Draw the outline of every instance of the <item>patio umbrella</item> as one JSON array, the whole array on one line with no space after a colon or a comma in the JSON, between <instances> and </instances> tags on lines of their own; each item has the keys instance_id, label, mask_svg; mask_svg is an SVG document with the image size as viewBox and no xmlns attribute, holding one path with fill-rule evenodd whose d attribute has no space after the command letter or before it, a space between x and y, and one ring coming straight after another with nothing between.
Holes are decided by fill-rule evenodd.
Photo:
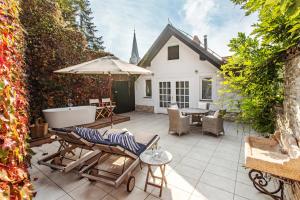
<instances>
[{"instance_id":1,"label":"patio umbrella","mask_svg":"<svg viewBox=\"0 0 300 200\"><path fill-rule=\"evenodd\" d=\"M121 60L118 58L114 56L107 56L100 58L86 62L76 65L68 67L58 70L54 71L54 73L76 74L102 75L109 76L109 96L111 101L109 102L112 102L112 85L113 75L132 75L147 74L151 74L152 72L148 70L126 62ZM111 117L111 126L112 124L112 107L110 107Z\"/></svg>"}]
</instances>

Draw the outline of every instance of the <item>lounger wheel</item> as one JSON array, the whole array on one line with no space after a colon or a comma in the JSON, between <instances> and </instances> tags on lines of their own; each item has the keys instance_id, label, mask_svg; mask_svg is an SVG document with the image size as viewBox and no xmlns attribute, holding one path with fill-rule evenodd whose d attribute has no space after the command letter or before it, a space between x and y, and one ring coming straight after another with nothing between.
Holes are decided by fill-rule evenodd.
<instances>
[{"instance_id":1,"label":"lounger wheel","mask_svg":"<svg viewBox=\"0 0 300 200\"><path fill-rule=\"evenodd\" d=\"M98 174L98 170L93 168L92 168L89 173L89 174L93 176L97 176ZM88 179L90 182L94 182L96 180L92 179L88 178Z\"/></svg>"},{"instance_id":2,"label":"lounger wheel","mask_svg":"<svg viewBox=\"0 0 300 200\"><path fill-rule=\"evenodd\" d=\"M62 159L59 157L55 157L51 162L51 164L56 165L62 166L60 165L62 165ZM51 167L49 167L53 170L57 170L57 168Z\"/></svg>"},{"instance_id":3,"label":"lounger wheel","mask_svg":"<svg viewBox=\"0 0 300 200\"><path fill-rule=\"evenodd\" d=\"M127 192L130 192L134 189L135 185L135 177L134 176L130 176L127 182Z\"/></svg>"}]
</instances>

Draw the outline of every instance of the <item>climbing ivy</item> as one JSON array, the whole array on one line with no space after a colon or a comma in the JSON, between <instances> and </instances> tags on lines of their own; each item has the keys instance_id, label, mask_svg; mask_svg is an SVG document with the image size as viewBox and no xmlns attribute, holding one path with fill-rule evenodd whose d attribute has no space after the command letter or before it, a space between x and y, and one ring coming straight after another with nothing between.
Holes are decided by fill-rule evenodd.
<instances>
[{"instance_id":1,"label":"climbing ivy","mask_svg":"<svg viewBox=\"0 0 300 200\"><path fill-rule=\"evenodd\" d=\"M27 166L25 162L27 154L26 139L28 135L28 124L26 91L24 81L23 43L23 30L20 25L19 16L19 0L0 0L0 148L0 199L17 199L31 199L32 195L32 189L28 175Z\"/></svg>"},{"instance_id":2,"label":"climbing ivy","mask_svg":"<svg viewBox=\"0 0 300 200\"><path fill-rule=\"evenodd\" d=\"M222 73L224 77L225 92L233 92L238 94L240 98L235 102L241 111L239 119L245 122L251 123L256 130L262 133L273 133L275 128L275 113L274 106L283 102L283 91L282 84L283 80L282 75L284 60L284 52L298 43L300 38L300 0L231 0L236 4L241 5L247 15L258 12L258 22L254 25L254 29L249 37L243 33L239 33L237 38L233 38L230 42L229 47L234 54L228 59L226 64L222 66Z\"/></svg>"},{"instance_id":3,"label":"climbing ivy","mask_svg":"<svg viewBox=\"0 0 300 200\"><path fill-rule=\"evenodd\" d=\"M74 99L74 105L87 104L89 98L100 98L108 95L106 89L106 80L101 79L94 76L64 75L53 74L53 71L66 67L104 56L109 54L103 51L93 51L88 48L86 39L80 31L66 23L62 15L61 9L55 1L49 0L21 0L22 13L20 17L23 25L26 31L26 47L25 51L29 90L30 115L32 123L37 118L42 116L42 110L47 108L56 107L65 107L69 98Z\"/></svg>"}]
</instances>

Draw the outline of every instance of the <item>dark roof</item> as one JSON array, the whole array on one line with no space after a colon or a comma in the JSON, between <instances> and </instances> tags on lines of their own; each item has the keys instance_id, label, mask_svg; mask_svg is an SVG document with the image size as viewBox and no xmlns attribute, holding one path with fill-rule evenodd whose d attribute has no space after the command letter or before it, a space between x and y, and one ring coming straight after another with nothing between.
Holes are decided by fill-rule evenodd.
<instances>
[{"instance_id":1,"label":"dark roof","mask_svg":"<svg viewBox=\"0 0 300 200\"><path fill-rule=\"evenodd\" d=\"M147 52L143 57L139 63L140 64L137 65L147 67L145 66L150 66L152 60L169 39L172 35L188 46L197 53L199 54L199 59L204 60L206 60L215 66L220 69L220 67L223 63L223 61L221 57L220 58L215 55L214 55L212 51L203 47L196 43L189 37L185 34L173 26L169 24L168 24Z\"/></svg>"}]
</instances>

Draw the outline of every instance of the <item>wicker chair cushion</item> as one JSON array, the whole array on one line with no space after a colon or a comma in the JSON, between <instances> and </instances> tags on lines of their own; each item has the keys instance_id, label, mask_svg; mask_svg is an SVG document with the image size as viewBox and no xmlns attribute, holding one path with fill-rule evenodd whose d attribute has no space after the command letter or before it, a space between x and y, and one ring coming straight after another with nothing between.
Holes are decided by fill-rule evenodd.
<instances>
[{"instance_id":1,"label":"wicker chair cushion","mask_svg":"<svg viewBox=\"0 0 300 200\"><path fill-rule=\"evenodd\" d=\"M204 110L208 109L208 105L207 102L198 102L198 108L202 109L206 109Z\"/></svg>"},{"instance_id":2,"label":"wicker chair cushion","mask_svg":"<svg viewBox=\"0 0 300 200\"><path fill-rule=\"evenodd\" d=\"M213 117L215 118L219 118L220 116L220 110L218 110L214 113Z\"/></svg>"}]
</instances>

